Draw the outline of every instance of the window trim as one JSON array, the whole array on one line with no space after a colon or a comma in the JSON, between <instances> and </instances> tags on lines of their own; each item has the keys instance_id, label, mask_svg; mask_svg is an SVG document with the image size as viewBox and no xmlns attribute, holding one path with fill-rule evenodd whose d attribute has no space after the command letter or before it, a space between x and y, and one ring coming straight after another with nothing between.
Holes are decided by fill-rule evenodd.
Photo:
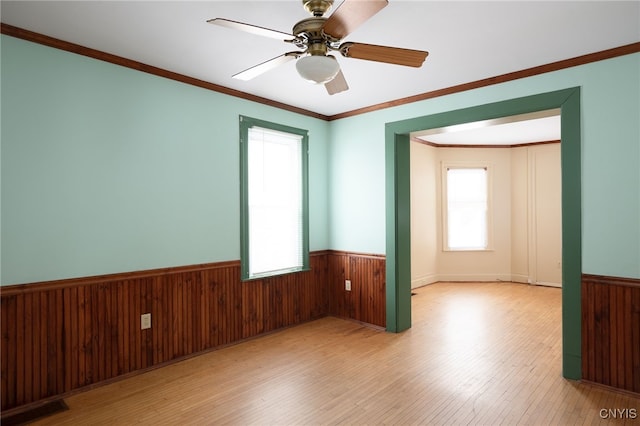
<instances>
[{"instance_id":1,"label":"window trim","mask_svg":"<svg viewBox=\"0 0 640 426\"><path fill-rule=\"evenodd\" d=\"M441 212L442 218L441 222L442 242L442 252L487 252L494 251L493 224L493 165L488 162L448 162L441 162ZM486 248L455 249L449 247L448 234L448 200L447 173L449 169L482 169L486 169L487 187L487 230L487 244Z\"/></svg>"},{"instance_id":2,"label":"window trim","mask_svg":"<svg viewBox=\"0 0 640 426\"><path fill-rule=\"evenodd\" d=\"M309 270L309 196L308 163L308 130L301 129L240 115L239 120L240 166L240 218L241 258L241 280L245 281ZM302 266L283 269L258 274L250 275L249 216L248 195L249 197L248 180L248 134L251 127L259 127L267 129L301 136L301 160L302 174L301 178L302 192Z\"/></svg>"}]
</instances>

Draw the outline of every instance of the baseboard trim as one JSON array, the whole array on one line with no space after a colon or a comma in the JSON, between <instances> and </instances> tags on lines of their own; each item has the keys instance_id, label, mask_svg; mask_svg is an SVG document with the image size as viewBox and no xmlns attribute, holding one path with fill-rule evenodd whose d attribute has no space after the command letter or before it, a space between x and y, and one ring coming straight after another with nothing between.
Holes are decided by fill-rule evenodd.
<instances>
[{"instance_id":1,"label":"baseboard trim","mask_svg":"<svg viewBox=\"0 0 640 426\"><path fill-rule=\"evenodd\" d=\"M528 275L520 274L512 274L511 277L511 281L514 282L518 283L529 284L529 279Z\"/></svg>"},{"instance_id":2,"label":"baseboard trim","mask_svg":"<svg viewBox=\"0 0 640 426\"><path fill-rule=\"evenodd\" d=\"M511 282L512 278L511 274L504 274L499 273L495 274L441 274L436 276L438 282L498 282L502 281Z\"/></svg>"},{"instance_id":3,"label":"baseboard trim","mask_svg":"<svg viewBox=\"0 0 640 426\"><path fill-rule=\"evenodd\" d=\"M69 410L69 408L62 398L53 398L49 401L43 402L41 403L20 411L11 413L2 413L2 423L4 426L25 425L45 418L57 413Z\"/></svg>"},{"instance_id":4,"label":"baseboard trim","mask_svg":"<svg viewBox=\"0 0 640 426\"><path fill-rule=\"evenodd\" d=\"M352 318L335 315L327 315L327 317L331 317L350 322L355 323L364 327L372 329L378 331L385 332L386 328L375 324L369 323Z\"/></svg>"},{"instance_id":5,"label":"baseboard trim","mask_svg":"<svg viewBox=\"0 0 640 426\"><path fill-rule=\"evenodd\" d=\"M438 282L439 281L437 276L433 274L429 274L431 275L426 275L412 280L411 283L411 287L412 289L421 287Z\"/></svg>"},{"instance_id":6,"label":"baseboard trim","mask_svg":"<svg viewBox=\"0 0 640 426\"><path fill-rule=\"evenodd\" d=\"M537 282L533 284L535 285L549 287L558 288L562 288L562 284L560 283L541 282Z\"/></svg>"},{"instance_id":7,"label":"baseboard trim","mask_svg":"<svg viewBox=\"0 0 640 426\"><path fill-rule=\"evenodd\" d=\"M588 380L582 379L579 382L579 383L612 392L627 396L636 398L640 399L640 393L638 393L624 389L619 388L603 384ZM604 408L617 408L615 407L601 407Z\"/></svg>"}]
</instances>

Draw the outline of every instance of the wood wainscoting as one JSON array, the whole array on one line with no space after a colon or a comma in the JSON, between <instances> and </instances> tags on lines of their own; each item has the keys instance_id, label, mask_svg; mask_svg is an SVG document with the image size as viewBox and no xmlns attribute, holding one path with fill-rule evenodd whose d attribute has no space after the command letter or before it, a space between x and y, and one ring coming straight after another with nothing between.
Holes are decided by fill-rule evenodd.
<instances>
[{"instance_id":1,"label":"wood wainscoting","mask_svg":"<svg viewBox=\"0 0 640 426\"><path fill-rule=\"evenodd\" d=\"M385 327L385 256L323 251L310 254L310 271L245 282L240 281L240 261L225 262L2 287L0 295L1 329L1 411L13 410L110 381L275 330L330 315L353 319L380 327ZM141 314L151 313L151 329L141 330ZM344 279L352 279L352 292L344 292Z\"/></svg>"},{"instance_id":2,"label":"wood wainscoting","mask_svg":"<svg viewBox=\"0 0 640 426\"><path fill-rule=\"evenodd\" d=\"M336 251L331 251L328 255L330 285L329 310L330 315L342 318L350 319L384 328L386 324L386 260L385 256L370 254L358 254ZM351 291L345 291L345 280L351 280Z\"/></svg>"},{"instance_id":3,"label":"wood wainscoting","mask_svg":"<svg viewBox=\"0 0 640 426\"><path fill-rule=\"evenodd\" d=\"M27 404L176 360L192 354L229 344L280 328L327 316L328 311L327 270L327 255L323 252L310 256L311 271L245 282L240 281L240 263L236 261L70 280L5 287L1 295L1 330L2 334L1 363L1 406L3 410ZM151 312L151 329L141 330L141 316Z\"/></svg>"},{"instance_id":4,"label":"wood wainscoting","mask_svg":"<svg viewBox=\"0 0 640 426\"><path fill-rule=\"evenodd\" d=\"M582 279L582 375L584 380L640 394L640 279L608 277L583 274Z\"/></svg>"}]
</instances>

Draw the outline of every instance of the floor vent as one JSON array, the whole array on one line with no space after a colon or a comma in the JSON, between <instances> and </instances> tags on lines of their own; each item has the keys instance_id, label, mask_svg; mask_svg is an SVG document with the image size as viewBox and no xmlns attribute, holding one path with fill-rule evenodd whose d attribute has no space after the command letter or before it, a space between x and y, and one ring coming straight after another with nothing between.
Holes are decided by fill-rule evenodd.
<instances>
[{"instance_id":1,"label":"floor vent","mask_svg":"<svg viewBox=\"0 0 640 426\"><path fill-rule=\"evenodd\" d=\"M69 409L63 399L47 403L35 408L3 418L1 421L2 426L8 426L25 425L42 418L59 412L65 411Z\"/></svg>"}]
</instances>

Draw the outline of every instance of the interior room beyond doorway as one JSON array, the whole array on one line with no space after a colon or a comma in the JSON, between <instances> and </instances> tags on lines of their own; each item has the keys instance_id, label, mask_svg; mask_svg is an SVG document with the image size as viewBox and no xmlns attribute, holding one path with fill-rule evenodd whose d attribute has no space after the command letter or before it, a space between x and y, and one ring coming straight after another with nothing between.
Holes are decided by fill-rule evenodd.
<instances>
[{"instance_id":1,"label":"interior room beyond doorway","mask_svg":"<svg viewBox=\"0 0 640 426\"><path fill-rule=\"evenodd\" d=\"M560 109L552 109L538 112L415 132L411 134L411 287L415 288L438 281L508 281L562 287L562 234L560 142ZM479 167L488 169L490 206L487 212L488 247L481 250L448 250L447 245L447 229L454 225L447 224L446 179L448 167Z\"/></svg>"}]
</instances>

